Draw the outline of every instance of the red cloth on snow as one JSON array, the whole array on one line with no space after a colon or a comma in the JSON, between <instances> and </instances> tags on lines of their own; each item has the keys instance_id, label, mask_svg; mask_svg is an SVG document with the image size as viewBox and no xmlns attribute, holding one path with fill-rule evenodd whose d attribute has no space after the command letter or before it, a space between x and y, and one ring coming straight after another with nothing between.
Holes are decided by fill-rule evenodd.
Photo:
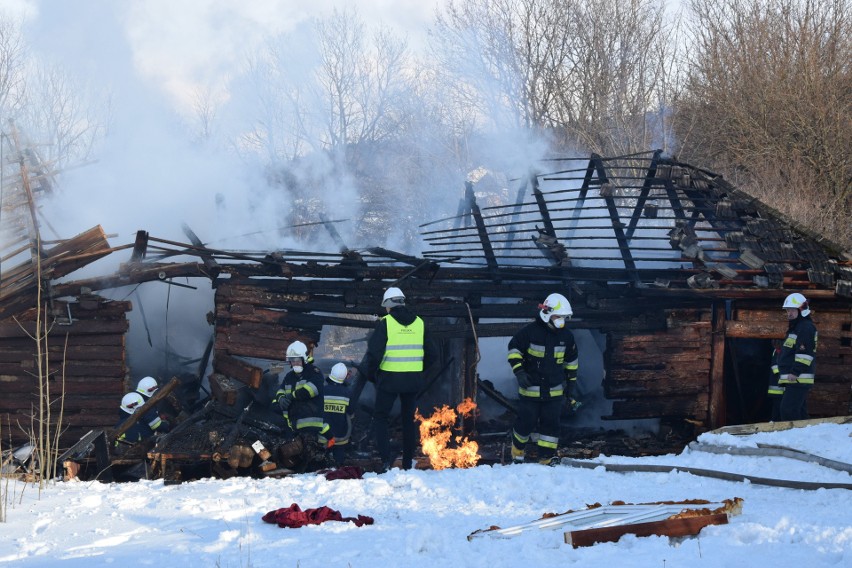
<instances>
[{"instance_id":1,"label":"red cloth on snow","mask_svg":"<svg viewBox=\"0 0 852 568\"><path fill-rule=\"evenodd\" d=\"M320 524L329 520L345 522L353 522L356 526L371 525L374 523L374 519L368 516L358 515L358 517L343 517L341 513L326 506L302 511L298 505L294 503L289 508L283 508L268 512L261 519L268 523L276 524L280 527L298 528L310 524Z\"/></svg>"},{"instance_id":2,"label":"red cloth on snow","mask_svg":"<svg viewBox=\"0 0 852 568\"><path fill-rule=\"evenodd\" d=\"M348 479L362 479L363 477L364 470L357 466L343 466L336 469L327 470L323 470L317 473L323 474L327 480Z\"/></svg>"}]
</instances>

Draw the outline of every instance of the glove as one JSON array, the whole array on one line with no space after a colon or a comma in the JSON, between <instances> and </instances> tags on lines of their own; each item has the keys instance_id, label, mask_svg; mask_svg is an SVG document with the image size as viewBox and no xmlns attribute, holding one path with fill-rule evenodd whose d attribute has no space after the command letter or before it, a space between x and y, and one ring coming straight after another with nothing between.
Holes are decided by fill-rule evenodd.
<instances>
[{"instance_id":1,"label":"glove","mask_svg":"<svg viewBox=\"0 0 852 568\"><path fill-rule=\"evenodd\" d=\"M515 375L518 381L518 384L521 389L527 389L533 385L532 380L529 374L522 368L515 372Z\"/></svg>"},{"instance_id":2,"label":"glove","mask_svg":"<svg viewBox=\"0 0 852 568\"><path fill-rule=\"evenodd\" d=\"M279 398L278 403L279 408L282 412L286 412L290 406L292 402L292 398L290 395Z\"/></svg>"}]
</instances>

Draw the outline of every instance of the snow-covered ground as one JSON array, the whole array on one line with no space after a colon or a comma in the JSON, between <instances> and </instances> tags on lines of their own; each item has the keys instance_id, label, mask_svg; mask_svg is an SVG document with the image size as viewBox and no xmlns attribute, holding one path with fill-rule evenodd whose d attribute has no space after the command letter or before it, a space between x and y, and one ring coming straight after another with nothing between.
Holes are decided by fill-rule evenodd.
<instances>
[{"instance_id":1,"label":"snow-covered ground","mask_svg":"<svg viewBox=\"0 0 852 568\"><path fill-rule=\"evenodd\" d=\"M587 566L645 566L661 568L712 566L785 567L852 566L852 489L800 490L726 481L682 473L617 473L594 469L526 464L437 471L392 471L380 475L369 473L363 479L329 480L320 475L307 474L281 479L211 479L164 487L162 480L122 484L90 482L57 483L43 490L11 483L7 524L0 525L0 563L18 567L50 566L265 567L469 567L582 565ZM621 501L632 503L694 499L717 501L735 497L743 498L743 514L731 517L729 524L705 527L698 537L671 541L666 537L623 537L619 542L574 549L563 541L563 530L538 530L503 539L487 535L468 540L470 533L496 525L506 527L532 521L546 513L582 509L588 504ZM641 458L611 456L599 459L608 463L677 465L788 480L852 484L850 473L788 458L742 457L686 449L682 454ZM756 447L757 443L786 446L845 463L852 463L852 425L820 424L804 428L738 437L727 434L703 434L698 441L704 444ZM329 506L346 517L369 516L376 520L371 526L332 521L291 530L261 521L266 512L295 504L303 509Z\"/></svg>"}]
</instances>

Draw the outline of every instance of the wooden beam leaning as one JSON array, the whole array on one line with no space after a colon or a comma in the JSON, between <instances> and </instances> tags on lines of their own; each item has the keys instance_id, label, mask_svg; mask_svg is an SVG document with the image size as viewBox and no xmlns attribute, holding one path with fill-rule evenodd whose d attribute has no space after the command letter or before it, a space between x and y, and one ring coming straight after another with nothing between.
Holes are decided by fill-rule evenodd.
<instances>
[{"instance_id":1,"label":"wooden beam leaning","mask_svg":"<svg viewBox=\"0 0 852 568\"><path fill-rule=\"evenodd\" d=\"M211 279L215 279L217 277L221 270L218 263L210 253L204 252L205 248L204 244L200 239L185 222L182 226L182 230L196 248L200 251L199 255L203 262L207 273Z\"/></svg>"},{"instance_id":2,"label":"wooden beam leaning","mask_svg":"<svg viewBox=\"0 0 852 568\"><path fill-rule=\"evenodd\" d=\"M155 394L151 396L148 400L131 415L117 428L110 434L109 438L111 443L118 439L123 434L141 419L147 411L155 407L158 402L166 397L176 388L180 385L180 381L175 377L163 387L159 388Z\"/></svg>"},{"instance_id":3,"label":"wooden beam leaning","mask_svg":"<svg viewBox=\"0 0 852 568\"><path fill-rule=\"evenodd\" d=\"M145 259L147 252L149 233L143 230L138 230L136 236L134 246L130 261L131 263L140 262Z\"/></svg>"}]
</instances>

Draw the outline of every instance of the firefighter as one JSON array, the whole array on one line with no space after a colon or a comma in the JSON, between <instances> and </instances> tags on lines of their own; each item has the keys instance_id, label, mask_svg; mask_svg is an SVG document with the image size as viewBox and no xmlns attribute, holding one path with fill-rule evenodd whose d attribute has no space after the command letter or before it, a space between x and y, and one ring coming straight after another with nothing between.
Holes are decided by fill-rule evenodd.
<instances>
[{"instance_id":1,"label":"firefighter","mask_svg":"<svg viewBox=\"0 0 852 568\"><path fill-rule=\"evenodd\" d=\"M435 361L435 352L424 322L406 306L405 297L401 289L391 286L384 293L381 305L386 311L386 315L379 321L369 339L366 353L360 367L362 374L375 383L376 395L373 422L376 444L382 463L382 472L392 467L389 433L389 416L394 403L399 397L402 429L402 469L411 469L418 437L416 424L414 420L418 392L425 387L425 372Z\"/></svg>"},{"instance_id":2,"label":"firefighter","mask_svg":"<svg viewBox=\"0 0 852 568\"><path fill-rule=\"evenodd\" d=\"M152 431L159 433L166 433L170 431L170 426L169 422L165 420L162 414L158 409L152 408L146 415L144 419L148 424ZM150 376L146 376L139 381L135 392L139 393L143 398L145 402L153 396L158 389L158 385L157 380Z\"/></svg>"},{"instance_id":3,"label":"firefighter","mask_svg":"<svg viewBox=\"0 0 852 568\"><path fill-rule=\"evenodd\" d=\"M352 430L352 417L350 405L351 390L347 381L350 371L344 363L339 362L333 366L324 386L324 420L329 426L331 435L334 439L334 444L332 448L332 455L336 465L340 466L344 463Z\"/></svg>"},{"instance_id":4,"label":"firefighter","mask_svg":"<svg viewBox=\"0 0 852 568\"><path fill-rule=\"evenodd\" d=\"M117 438L115 445L120 451L123 442L134 444L150 437L155 434L144 417L135 423L126 431ZM124 395L121 402L119 410L119 419L114 428L119 428L124 422L144 405L144 398L137 392L132 392Z\"/></svg>"},{"instance_id":5,"label":"firefighter","mask_svg":"<svg viewBox=\"0 0 852 568\"><path fill-rule=\"evenodd\" d=\"M559 419L563 405L570 396L577 379L578 363L578 352L573 334L565 325L574 313L566 296L553 292L539 306L539 317L524 327L513 336L508 345L508 361L518 382L519 401L517 411L518 416L513 429L511 454L514 463L522 463L525 458L525 448L534 431L538 434L536 441L539 463L550 465L555 465L559 431Z\"/></svg>"},{"instance_id":6,"label":"firefighter","mask_svg":"<svg viewBox=\"0 0 852 568\"><path fill-rule=\"evenodd\" d=\"M779 384L784 387L780 410L780 420L796 420L807 419L807 395L814 383L815 371L815 357L818 340L818 333L811 317L811 312L807 299L801 293L794 293L787 296L782 307L786 313L788 321L788 329L778 357Z\"/></svg>"},{"instance_id":7,"label":"firefighter","mask_svg":"<svg viewBox=\"0 0 852 568\"><path fill-rule=\"evenodd\" d=\"M779 380L780 374L778 364L778 360L781 350L780 343L773 345L768 389L767 395L771 403L771 421L776 421L780 420L780 413L781 403L785 388L784 386L779 384Z\"/></svg>"},{"instance_id":8,"label":"firefighter","mask_svg":"<svg viewBox=\"0 0 852 568\"><path fill-rule=\"evenodd\" d=\"M286 358L292 369L284 377L273 401L280 409L284 418L297 435L301 436L304 442L318 444L323 450L329 443L328 435L329 429L323 418L323 389L324 375L313 363L313 358L308 355L307 347L302 341L295 341L289 345L286 351Z\"/></svg>"}]
</instances>

